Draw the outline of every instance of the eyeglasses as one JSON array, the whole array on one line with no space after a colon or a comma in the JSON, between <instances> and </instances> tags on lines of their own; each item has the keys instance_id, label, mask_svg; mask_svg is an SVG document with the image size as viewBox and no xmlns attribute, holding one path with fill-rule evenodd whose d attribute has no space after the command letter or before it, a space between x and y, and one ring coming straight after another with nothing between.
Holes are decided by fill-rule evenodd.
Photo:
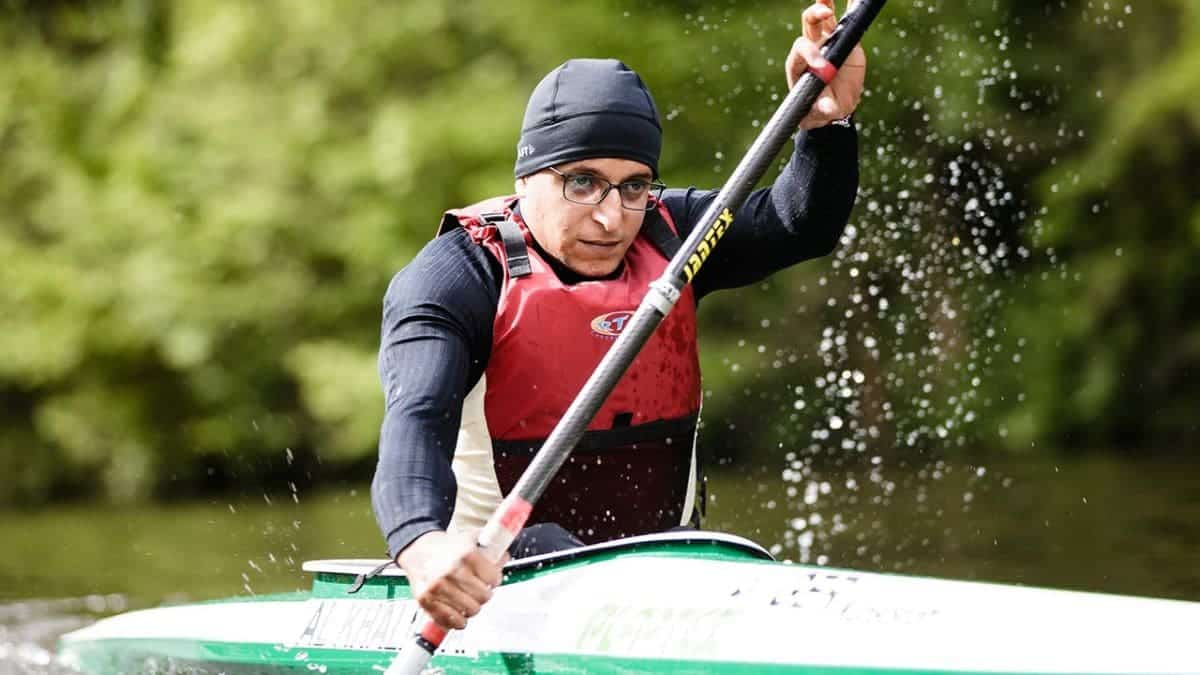
<instances>
[{"instance_id":1,"label":"eyeglasses","mask_svg":"<svg viewBox=\"0 0 1200 675\"><path fill-rule=\"evenodd\" d=\"M588 205L600 204L606 198L610 191L616 188L623 208L636 211L649 211L654 209L666 186L660 183L637 179L630 180L615 184L603 178L591 174L581 173L565 173L553 167L546 167L563 179L563 197L570 202Z\"/></svg>"}]
</instances>

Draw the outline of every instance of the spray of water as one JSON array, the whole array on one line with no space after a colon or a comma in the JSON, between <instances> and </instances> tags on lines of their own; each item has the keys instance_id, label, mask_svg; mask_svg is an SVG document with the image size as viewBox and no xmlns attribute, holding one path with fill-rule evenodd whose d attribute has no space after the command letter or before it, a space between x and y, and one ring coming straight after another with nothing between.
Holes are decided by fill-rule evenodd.
<instances>
[{"instance_id":1,"label":"spray of water","mask_svg":"<svg viewBox=\"0 0 1200 675\"><path fill-rule=\"evenodd\" d=\"M1031 180L1087 135L1050 114L1075 91L1064 85L1048 31L1029 13L993 4L942 14L943 2L917 0L888 10L888 18L869 46L868 88L858 114L862 181L854 216L832 258L755 289L772 303L759 305L742 293L733 301L763 308L758 316L741 314L742 338L719 359L727 381L742 383L739 402L770 426L754 440L777 450L783 466L764 466L759 507L779 514L786 526L771 552L798 561L906 569L913 550L947 551L956 546L954 533L936 525L950 510L969 515L979 493L1007 487L1009 478L982 465L983 450L1005 444L1010 431L997 410L1015 402L998 400L996 381L1022 367L1028 338L1009 332L1003 316L1030 275L1071 275L1053 248L1037 245L1047 215ZM697 85L716 95L672 103L668 119L686 119L711 107L754 128L765 113L741 113L755 96L775 103L782 86L745 64L780 66L768 46L785 44L757 11L736 4L692 16L693 32L719 44L696 69ZM1058 7L1055 22L1085 20L1119 30L1130 8L1086 6L1069 17ZM900 509L926 521L926 526L890 528L881 513ZM712 172L724 172L736 147L716 142ZM735 419L720 422L727 437L740 427ZM736 31L761 41L720 39ZM836 541L841 560L829 560Z\"/></svg>"}]
</instances>

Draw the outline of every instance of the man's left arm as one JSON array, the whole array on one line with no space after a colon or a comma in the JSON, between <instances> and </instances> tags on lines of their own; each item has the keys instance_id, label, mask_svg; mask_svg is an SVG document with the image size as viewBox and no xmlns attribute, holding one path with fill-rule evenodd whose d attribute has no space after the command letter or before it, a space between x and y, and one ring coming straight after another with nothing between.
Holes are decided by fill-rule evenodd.
<instances>
[{"instance_id":1,"label":"man's left arm","mask_svg":"<svg viewBox=\"0 0 1200 675\"><path fill-rule=\"evenodd\" d=\"M744 286L761 280L775 272L805 260L828 255L836 246L846 225L857 194L858 180L857 134L853 126L831 124L797 133L795 151L784 169L771 187L755 191L735 213L733 223L693 281L697 298L719 289ZM687 189L667 191L662 200L676 220L684 237L695 227L708 225L699 221L718 192Z\"/></svg>"}]
</instances>

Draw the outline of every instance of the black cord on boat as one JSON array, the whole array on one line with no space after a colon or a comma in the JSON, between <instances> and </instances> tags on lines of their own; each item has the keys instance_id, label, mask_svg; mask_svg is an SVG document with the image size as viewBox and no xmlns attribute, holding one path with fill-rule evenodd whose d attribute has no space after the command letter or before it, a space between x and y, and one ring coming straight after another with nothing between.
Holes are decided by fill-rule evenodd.
<instances>
[{"instance_id":1,"label":"black cord on boat","mask_svg":"<svg viewBox=\"0 0 1200 675\"><path fill-rule=\"evenodd\" d=\"M352 594L356 593L371 579L379 575L385 569L389 566L394 564L394 560L389 560L375 568L369 572L357 575L354 583L345 593Z\"/></svg>"}]
</instances>

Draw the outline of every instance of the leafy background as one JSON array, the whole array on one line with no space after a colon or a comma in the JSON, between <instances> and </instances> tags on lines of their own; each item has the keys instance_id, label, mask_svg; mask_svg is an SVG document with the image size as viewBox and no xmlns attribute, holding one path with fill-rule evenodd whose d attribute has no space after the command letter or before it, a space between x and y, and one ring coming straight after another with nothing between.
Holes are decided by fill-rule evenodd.
<instances>
[{"instance_id":1,"label":"leafy background","mask_svg":"<svg viewBox=\"0 0 1200 675\"><path fill-rule=\"evenodd\" d=\"M802 3L772 1L555 3L180 0L4 1L0 2L0 484L0 504L28 505L63 499L171 499L252 484L308 484L370 476L383 404L375 372L381 298L390 277L428 241L442 210L510 190L513 149L525 98L543 73L573 56L620 56L648 80L665 120L664 178L673 185L719 186L784 93L782 62L798 28ZM1193 453L1198 431L1200 316L1190 305L1200 288L1200 98L1200 6L1192 0L1160 0L1151 6L1076 0L1054 2L915 0L891 3L869 37L869 89L858 114L863 181L852 222L836 254L706 302L700 314L707 398L702 443L711 465L846 463L990 453Z\"/></svg>"}]
</instances>

